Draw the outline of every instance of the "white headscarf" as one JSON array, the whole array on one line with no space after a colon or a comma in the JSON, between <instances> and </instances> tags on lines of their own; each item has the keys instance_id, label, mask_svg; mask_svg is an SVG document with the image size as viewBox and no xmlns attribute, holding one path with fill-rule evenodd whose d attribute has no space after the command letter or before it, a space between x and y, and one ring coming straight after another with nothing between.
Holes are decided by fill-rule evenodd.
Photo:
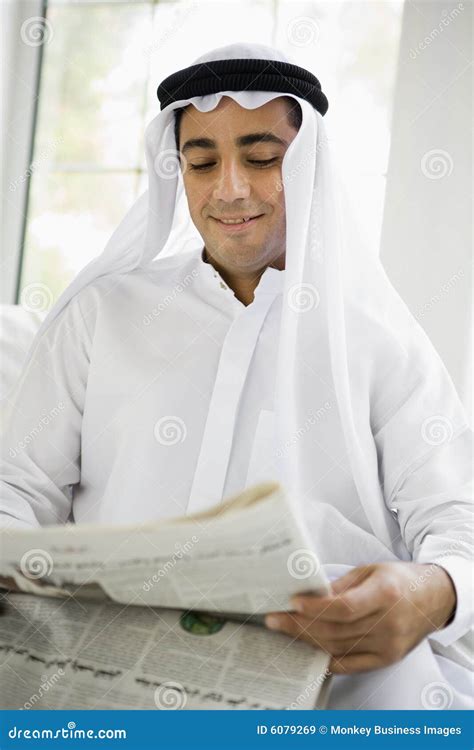
<instances>
[{"instance_id":1,"label":"white headscarf","mask_svg":"<svg viewBox=\"0 0 474 750\"><path fill-rule=\"evenodd\" d=\"M306 101L296 97L304 113L301 128L285 154L282 170L287 225L285 283L280 335L276 395L277 441L280 446L284 484L290 497L302 501L309 490L317 497L317 485L326 468L314 465L310 442L298 438L309 418L312 440L328 452L328 468L336 463L352 475L362 506L375 535L393 551L401 531L387 505L405 468L424 456L432 446L426 438L426 430L449 429L454 435L466 426L466 417L448 374L426 336L388 280L377 257L367 248L350 206L343 201L323 117ZM40 328L38 339L71 299L83 288L100 276L146 266L167 247L172 254L190 248L185 238L196 234L190 222L178 239L171 234L178 201L184 197L174 138L174 109L191 103L202 112L214 109L223 95L233 98L240 106L252 109L286 93L224 91L216 94L177 101L164 108L146 128L146 148L149 188L130 209L110 239L101 255L86 266L59 298ZM253 58L289 61L279 51L259 45L233 44L202 56L196 63L220 59ZM373 435L388 422L390 433L381 467ZM384 487L379 482L380 470L384 471ZM439 414L439 402L443 402L443 415Z\"/></svg>"}]
</instances>

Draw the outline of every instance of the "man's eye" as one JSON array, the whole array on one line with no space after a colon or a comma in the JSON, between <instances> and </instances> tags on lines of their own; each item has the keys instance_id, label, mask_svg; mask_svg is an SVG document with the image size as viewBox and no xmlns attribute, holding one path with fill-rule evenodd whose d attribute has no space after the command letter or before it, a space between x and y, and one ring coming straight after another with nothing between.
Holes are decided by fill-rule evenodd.
<instances>
[{"instance_id":1,"label":"man's eye","mask_svg":"<svg viewBox=\"0 0 474 750\"><path fill-rule=\"evenodd\" d=\"M278 161L278 157L274 157L269 159L264 160L260 159L247 159L248 163L252 165L260 168L269 166L273 164ZM211 168L216 165L216 162L206 162L208 163L196 164L189 163L188 168L193 171L204 171Z\"/></svg>"},{"instance_id":2,"label":"man's eye","mask_svg":"<svg viewBox=\"0 0 474 750\"><path fill-rule=\"evenodd\" d=\"M274 163L278 160L278 157L274 157L266 160L264 160L248 159L249 163L255 166L259 167L263 167L268 166Z\"/></svg>"},{"instance_id":3,"label":"man's eye","mask_svg":"<svg viewBox=\"0 0 474 750\"><path fill-rule=\"evenodd\" d=\"M199 171L204 170L211 167L215 165L215 162L208 162L210 163L198 164L190 164L188 165L189 169Z\"/></svg>"}]
</instances>

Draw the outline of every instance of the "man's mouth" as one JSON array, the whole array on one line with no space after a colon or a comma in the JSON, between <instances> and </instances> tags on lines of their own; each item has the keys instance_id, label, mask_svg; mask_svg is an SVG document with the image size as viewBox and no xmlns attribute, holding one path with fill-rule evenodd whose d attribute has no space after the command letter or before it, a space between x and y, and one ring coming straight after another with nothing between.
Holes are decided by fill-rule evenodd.
<instances>
[{"instance_id":1,"label":"man's mouth","mask_svg":"<svg viewBox=\"0 0 474 750\"><path fill-rule=\"evenodd\" d=\"M222 227L237 230L235 229L246 228L254 224L263 214L256 215L248 215L237 217L211 217Z\"/></svg>"}]
</instances>

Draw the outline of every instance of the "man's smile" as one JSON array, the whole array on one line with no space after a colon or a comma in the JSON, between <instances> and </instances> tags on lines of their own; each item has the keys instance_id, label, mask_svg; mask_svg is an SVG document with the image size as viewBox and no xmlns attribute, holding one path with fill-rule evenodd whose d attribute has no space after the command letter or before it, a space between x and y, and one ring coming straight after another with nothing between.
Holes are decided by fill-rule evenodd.
<instances>
[{"instance_id":1,"label":"man's smile","mask_svg":"<svg viewBox=\"0 0 474 750\"><path fill-rule=\"evenodd\" d=\"M237 232L244 231L257 223L257 221L264 215L262 214L251 216L242 216L233 218L227 217L223 217L219 218L210 216L224 232Z\"/></svg>"}]
</instances>

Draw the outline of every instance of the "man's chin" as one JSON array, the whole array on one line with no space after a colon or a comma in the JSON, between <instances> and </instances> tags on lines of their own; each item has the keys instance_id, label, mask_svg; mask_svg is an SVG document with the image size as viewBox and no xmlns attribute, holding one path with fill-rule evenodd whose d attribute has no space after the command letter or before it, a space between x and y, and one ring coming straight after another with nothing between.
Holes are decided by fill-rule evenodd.
<instances>
[{"instance_id":1,"label":"man's chin","mask_svg":"<svg viewBox=\"0 0 474 750\"><path fill-rule=\"evenodd\" d=\"M230 272L236 273L243 272L247 273L258 272L267 264L261 254L261 247L257 248L241 247L236 242L232 248L228 247L225 252L206 253L211 263L215 261L219 266L224 268Z\"/></svg>"}]
</instances>

